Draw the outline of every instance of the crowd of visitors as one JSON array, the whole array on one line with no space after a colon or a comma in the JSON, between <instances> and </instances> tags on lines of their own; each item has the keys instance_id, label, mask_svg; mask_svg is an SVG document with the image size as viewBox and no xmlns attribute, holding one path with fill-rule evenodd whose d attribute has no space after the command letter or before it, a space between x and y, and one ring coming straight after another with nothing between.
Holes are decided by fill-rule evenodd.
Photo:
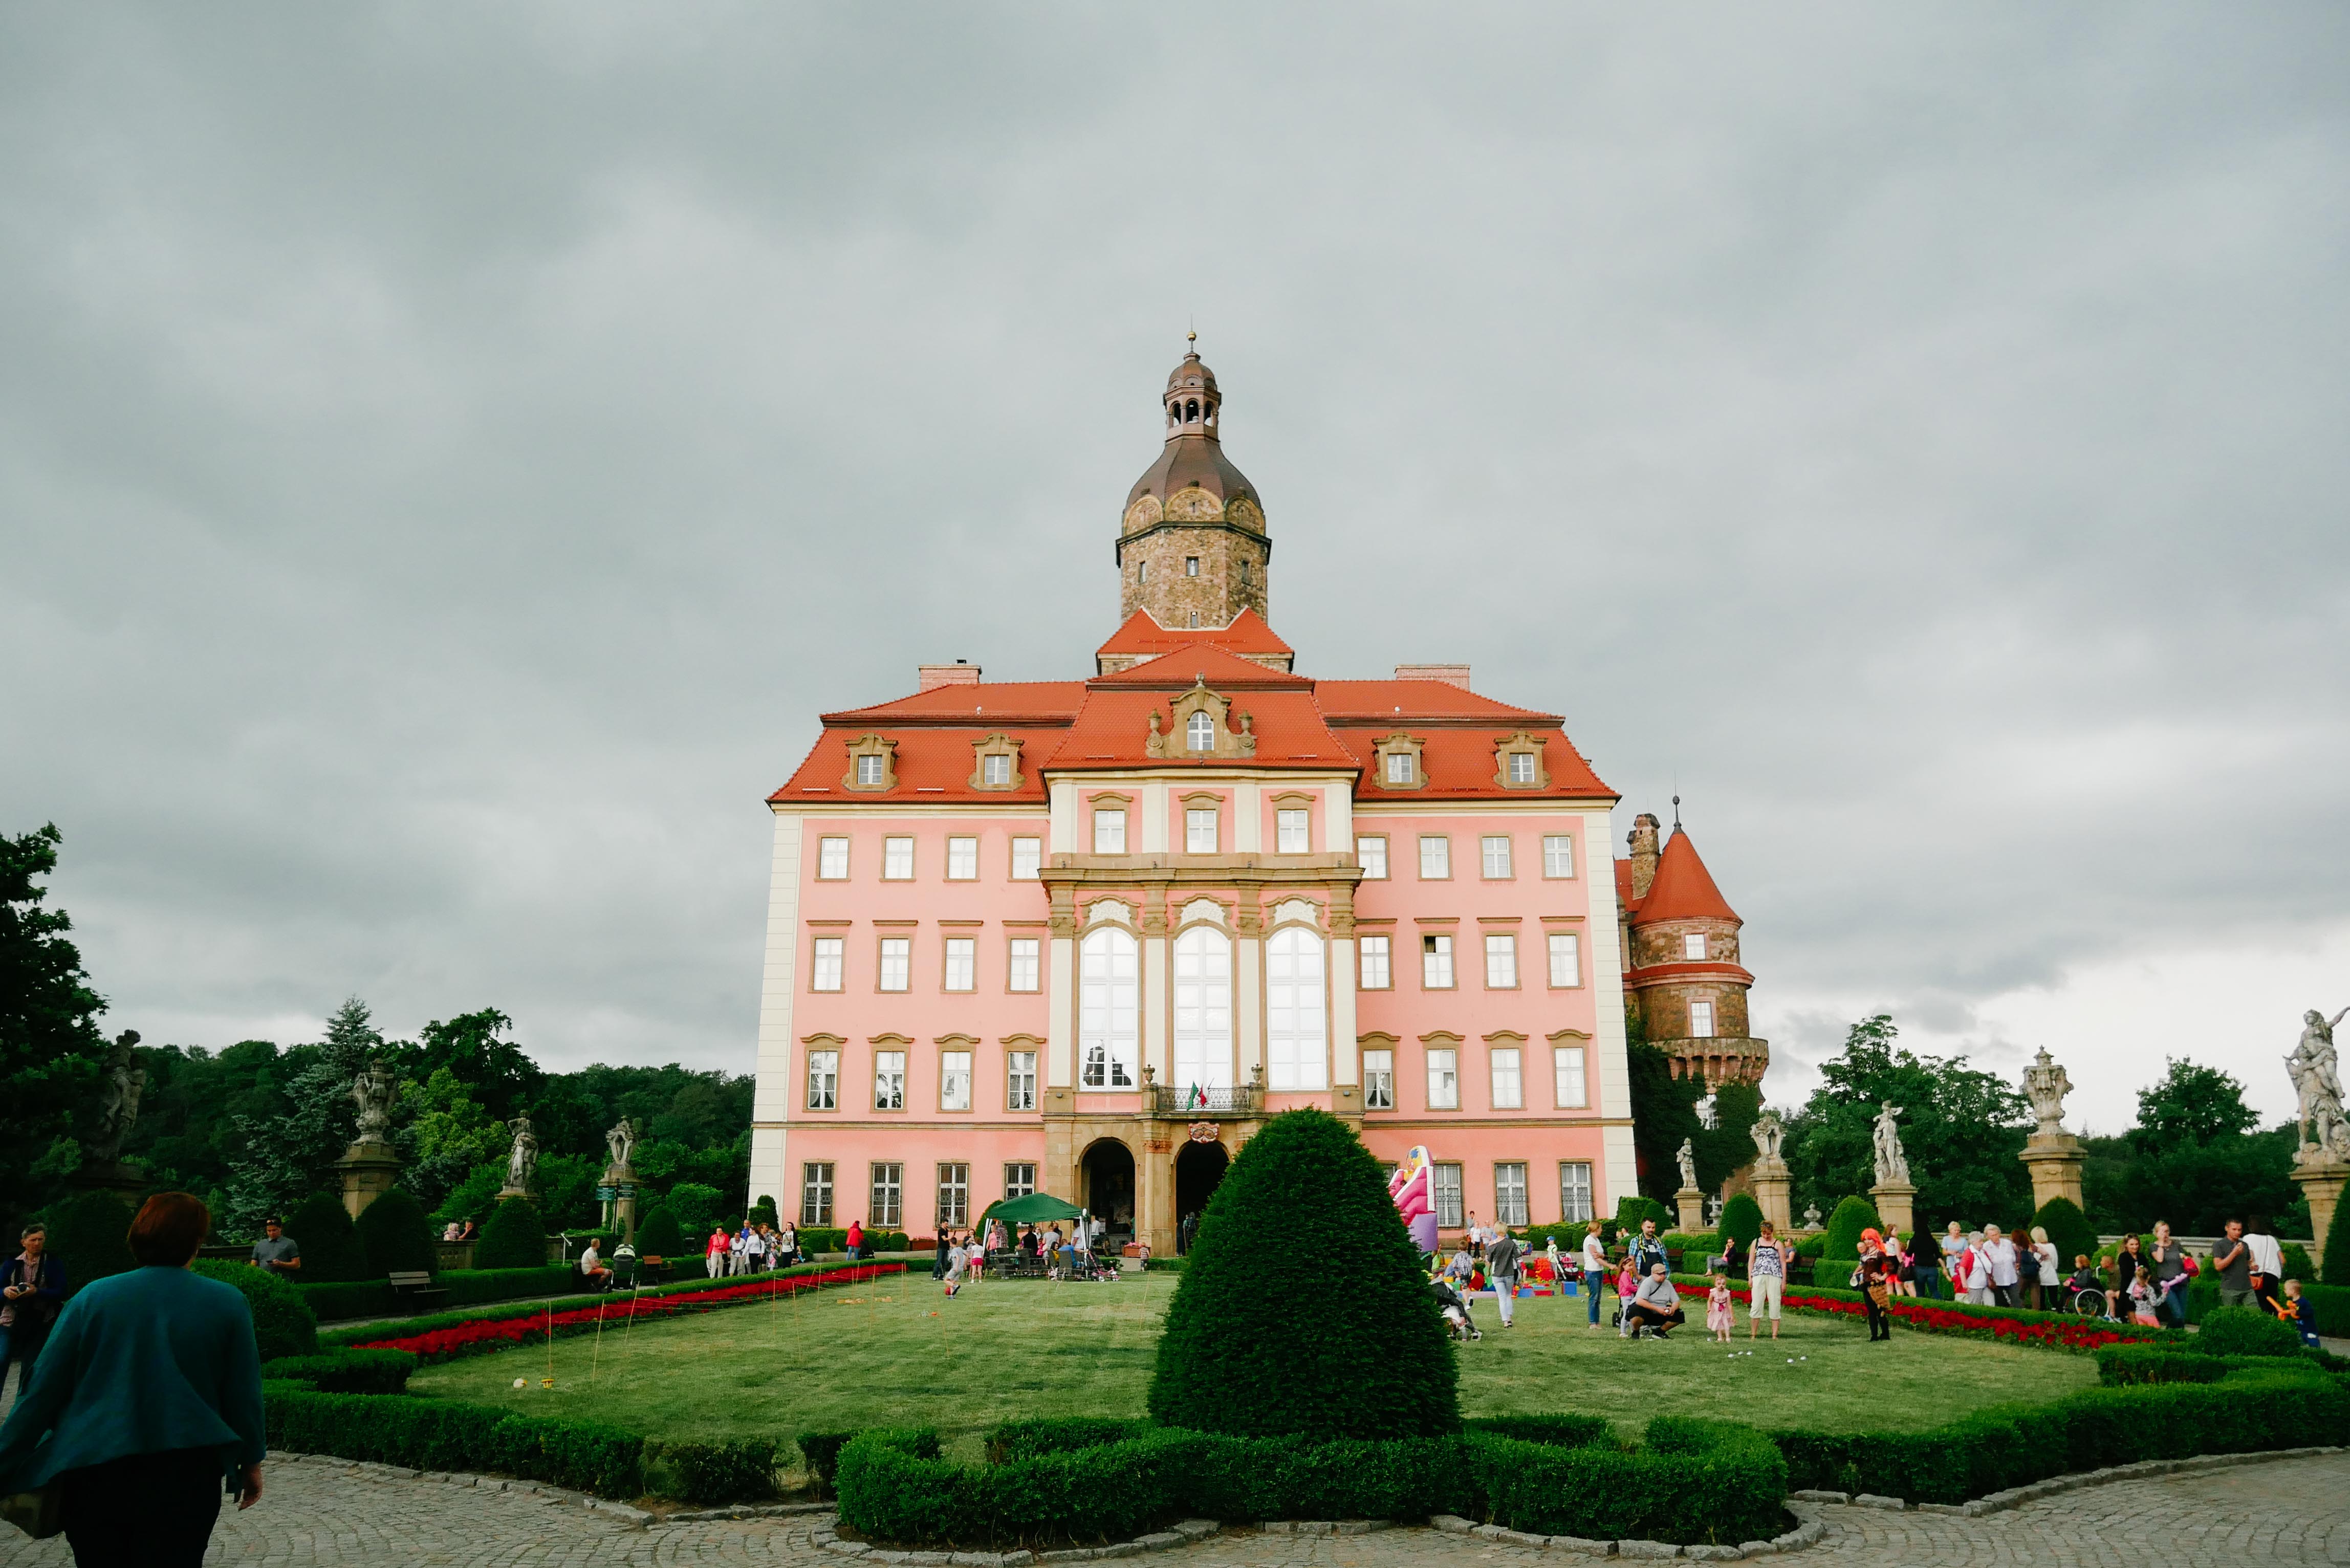
<instances>
[{"instance_id":1,"label":"crowd of visitors","mask_svg":"<svg viewBox=\"0 0 2350 1568\"><path fill-rule=\"evenodd\" d=\"M709 1278L750 1274L779 1269L803 1261L796 1226L787 1220L778 1226L760 1221L747 1221L732 1232L722 1223L714 1227L705 1244L705 1266Z\"/></svg>"}]
</instances>

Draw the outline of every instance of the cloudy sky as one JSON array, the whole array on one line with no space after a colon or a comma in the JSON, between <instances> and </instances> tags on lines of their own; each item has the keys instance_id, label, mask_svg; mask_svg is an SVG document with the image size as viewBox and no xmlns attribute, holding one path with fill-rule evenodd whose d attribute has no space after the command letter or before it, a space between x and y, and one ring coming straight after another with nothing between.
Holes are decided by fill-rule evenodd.
<instances>
[{"instance_id":1,"label":"cloudy sky","mask_svg":"<svg viewBox=\"0 0 2350 1568\"><path fill-rule=\"evenodd\" d=\"M1482 691L1560 712L1625 805L1683 815L1741 914L1776 1101L1800 1100L1848 1019L1890 1009L1912 1042L2012 1071L2043 1042L2070 1065L2088 1123L2116 1127L2168 1053L2227 1065L2277 1115L2301 1008L2350 1004L2350 13L2333 5L1443 7L595 5L12 7L0 15L0 831L64 830L57 889L118 1026L190 1044L306 1037L351 992L394 1030L495 1004L541 1059L750 1064L769 827L761 804L812 741L815 713L908 691L918 661L970 658L996 680L1071 676L1116 620L1110 544L1125 490L1158 449L1157 390L1192 322L1228 395L1227 448L1268 501L1274 621L1317 674L1465 659Z\"/></svg>"}]
</instances>

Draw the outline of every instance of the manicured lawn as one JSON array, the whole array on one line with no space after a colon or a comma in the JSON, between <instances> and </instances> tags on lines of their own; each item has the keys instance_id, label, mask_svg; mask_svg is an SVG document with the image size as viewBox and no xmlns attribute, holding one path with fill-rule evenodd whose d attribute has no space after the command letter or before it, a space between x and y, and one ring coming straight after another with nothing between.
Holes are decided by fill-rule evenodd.
<instances>
[{"instance_id":1,"label":"manicured lawn","mask_svg":"<svg viewBox=\"0 0 2350 1568\"><path fill-rule=\"evenodd\" d=\"M989 1282L948 1302L920 1271L864 1286L626 1329L618 1314L605 1334L556 1342L554 1389L541 1389L548 1348L536 1345L421 1370L411 1391L532 1411L608 1419L657 1436L763 1435L895 1425L935 1426L959 1456L975 1460L985 1428L1013 1416L1141 1415L1160 1320L1174 1277L1159 1273L1112 1285ZM1548 1297L1518 1303L1518 1326L1502 1332L1489 1297L1475 1309L1486 1338L1460 1349L1465 1413L1604 1411L1629 1432L1666 1412L1830 1429L1929 1428L1981 1405L2049 1400L2095 1383L2090 1358L1898 1330L1892 1342L1870 1345L1860 1322L1811 1315L1788 1317L1775 1354L1766 1338L1749 1346L1742 1320L1731 1355L1692 1324L1664 1342L1625 1343L1610 1329L1589 1330L1580 1301Z\"/></svg>"}]
</instances>

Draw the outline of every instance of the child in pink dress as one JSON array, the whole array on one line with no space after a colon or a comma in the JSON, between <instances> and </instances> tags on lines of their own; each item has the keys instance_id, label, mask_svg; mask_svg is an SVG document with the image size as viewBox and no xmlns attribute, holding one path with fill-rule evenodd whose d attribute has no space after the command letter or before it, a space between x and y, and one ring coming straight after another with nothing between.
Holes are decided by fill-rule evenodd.
<instances>
[{"instance_id":1,"label":"child in pink dress","mask_svg":"<svg viewBox=\"0 0 2350 1568\"><path fill-rule=\"evenodd\" d=\"M1706 1324L1717 1343L1729 1344L1732 1323L1732 1295L1725 1274L1716 1273L1712 1278L1712 1287L1709 1294Z\"/></svg>"}]
</instances>

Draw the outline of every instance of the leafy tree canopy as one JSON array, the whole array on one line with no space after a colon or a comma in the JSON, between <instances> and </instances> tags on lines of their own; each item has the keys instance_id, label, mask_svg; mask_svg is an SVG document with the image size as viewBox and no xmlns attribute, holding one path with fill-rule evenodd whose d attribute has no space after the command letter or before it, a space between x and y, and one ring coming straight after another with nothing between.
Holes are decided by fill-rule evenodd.
<instances>
[{"instance_id":1,"label":"leafy tree canopy","mask_svg":"<svg viewBox=\"0 0 2350 1568\"><path fill-rule=\"evenodd\" d=\"M30 1167L68 1127L98 1080L109 1048L96 1021L107 1003L89 985L76 945L67 938L72 922L63 909L44 907L48 890L40 881L55 870L61 835L53 824L18 837L0 836L0 1192L21 1195L32 1189Z\"/></svg>"},{"instance_id":2,"label":"leafy tree canopy","mask_svg":"<svg viewBox=\"0 0 2350 1568\"><path fill-rule=\"evenodd\" d=\"M2166 1058L2167 1071L2161 1080L2137 1092L2137 1124L2127 1135L2134 1148L2141 1154L2165 1155L2190 1146L2206 1145L2251 1131L2258 1124L2257 1115L2244 1103L2242 1083L2224 1072L2184 1059Z\"/></svg>"},{"instance_id":3,"label":"leafy tree canopy","mask_svg":"<svg viewBox=\"0 0 2350 1568\"><path fill-rule=\"evenodd\" d=\"M494 1007L426 1024L417 1044L401 1049L402 1076L427 1083L435 1070L447 1068L455 1080L468 1085L494 1119L507 1122L539 1095L546 1075L515 1042L504 1037L513 1021Z\"/></svg>"}]
</instances>

